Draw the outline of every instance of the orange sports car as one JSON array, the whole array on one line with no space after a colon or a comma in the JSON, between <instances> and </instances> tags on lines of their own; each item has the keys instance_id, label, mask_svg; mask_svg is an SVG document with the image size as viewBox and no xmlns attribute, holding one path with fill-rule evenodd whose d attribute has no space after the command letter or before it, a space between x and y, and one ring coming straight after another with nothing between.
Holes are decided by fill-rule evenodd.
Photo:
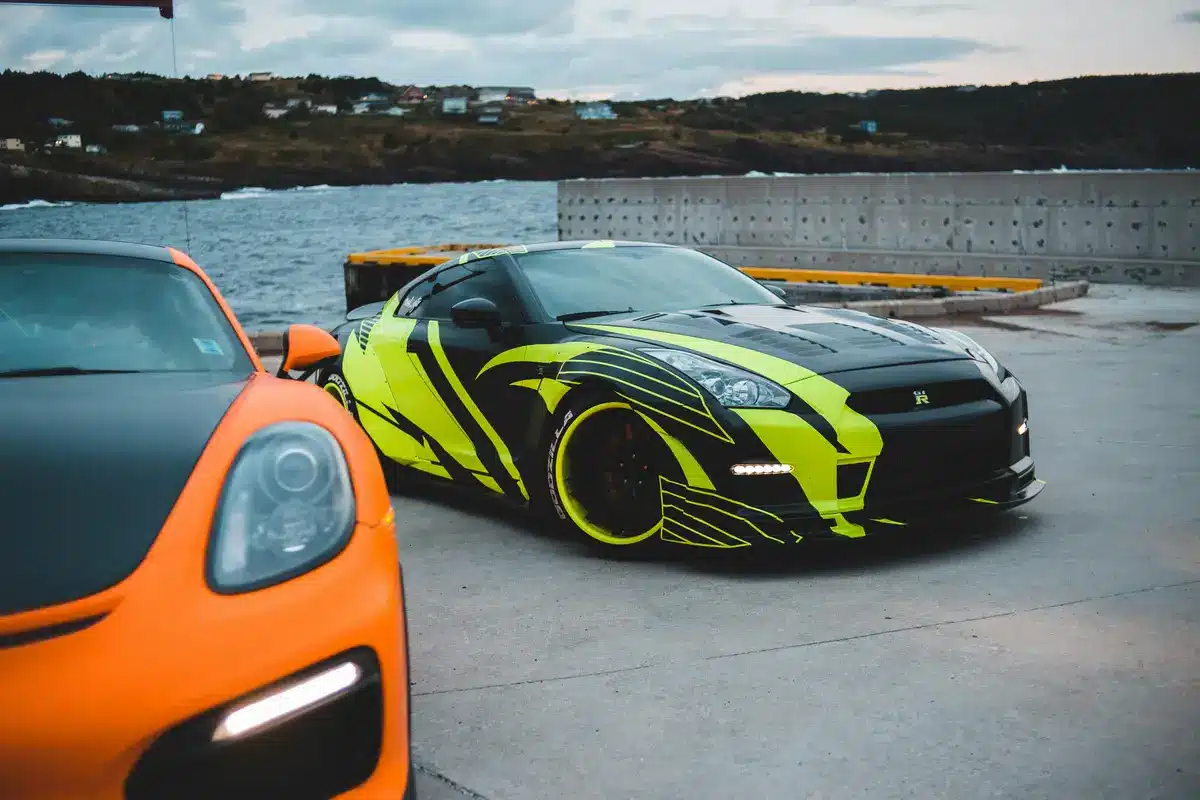
<instances>
[{"instance_id":1,"label":"orange sports car","mask_svg":"<svg viewBox=\"0 0 1200 800\"><path fill-rule=\"evenodd\" d=\"M290 374L313 369L338 353L337 341L319 328L294 324L287 333L283 365L275 376L266 372L247 336L210 280L187 255L171 248L89 241L0 239L0 589L0 798L60 799L412 797L406 620L392 506L372 442L328 394Z\"/></svg>"}]
</instances>

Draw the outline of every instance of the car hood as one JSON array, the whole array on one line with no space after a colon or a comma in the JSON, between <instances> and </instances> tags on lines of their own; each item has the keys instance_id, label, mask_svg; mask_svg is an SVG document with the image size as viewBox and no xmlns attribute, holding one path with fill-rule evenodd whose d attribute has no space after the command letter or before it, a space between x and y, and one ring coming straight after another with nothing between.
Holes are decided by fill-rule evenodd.
<instances>
[{"instance_id":1,"label":"car hood","mask_svg":"<svg viewBox=\"0 0 1200 800\"><path fill-rule=\"evenodd\" d=\"M578 332L605 333L654 339L654 334L691 337L749 349L785 360L820 375L876 367L971 358L961 346L929 329L915 324L882 318L851 310L802 306L736 305L684 311L647 314L643 312L607 316L569 325ZM726 360L736 362L736 352Z\"/></svg>"},{"instance_id":2,"label":"car hood","mask_svg":"<svg viewBox=\"0 0 1200 800\"><path fill-rule=\"evenodd\" d=\"M137 373L0 379L0 503L4 516L0 529L0 614L9 614L80 599L113 586L135 571L151 547L216 427L250 377L231 373Z\"/></svg>"}]
</instances>

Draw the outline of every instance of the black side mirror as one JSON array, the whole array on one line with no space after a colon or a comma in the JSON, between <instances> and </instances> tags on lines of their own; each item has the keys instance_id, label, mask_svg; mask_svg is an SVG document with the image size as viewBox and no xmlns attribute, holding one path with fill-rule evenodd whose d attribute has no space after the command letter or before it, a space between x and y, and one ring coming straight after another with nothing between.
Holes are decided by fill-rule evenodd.
<instances>
[{"instance_id":1,"label":"black side mirror","mask_svg":"<svg viewBox=\"0 0 1200 800\"><path fill-rule=\"evenodd\" d=\"M480 296L463 300L454 305L450 310L451 320L458 327L470 329L496 329L502 327L502 318L499 310L493 302Z\"/></svg>"},{"instance_id":2,"label":"black side mirror","mask_svg":"<svg viewBox=\"0 0 1200 800\"><path fill-rule=\"evenodd\" d=\"M787 299L786 293L780 286L770 283L763 283L764 286L771 292L782 299Z\"/></svg>"}]
</instances>

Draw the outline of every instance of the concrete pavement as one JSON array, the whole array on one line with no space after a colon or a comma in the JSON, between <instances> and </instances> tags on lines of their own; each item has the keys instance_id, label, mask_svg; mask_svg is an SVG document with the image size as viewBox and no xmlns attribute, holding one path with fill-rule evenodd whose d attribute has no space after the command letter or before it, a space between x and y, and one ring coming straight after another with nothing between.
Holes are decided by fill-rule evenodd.
<instances>
[{"instance_id":1,"label":"concrete pavement","mask_svg":"<svg viewBox=\"0 0 1200 800\"><path fill-rule=\"evenodd\" d=\"M422 800L561 798L1053 798L1189 800L1200 796L1200 416L1200 291L1099 285L1087 296L1029 316L947 322L975 337L1019 375L1031 393L1033 452L1048 488L1034 502L989 524L788 553L765 564L622 554L610 557L534 530L520 514L446 490L418 486L395 499L409 610L413 673L414 745Z\"/></svg>"}]
</instances>

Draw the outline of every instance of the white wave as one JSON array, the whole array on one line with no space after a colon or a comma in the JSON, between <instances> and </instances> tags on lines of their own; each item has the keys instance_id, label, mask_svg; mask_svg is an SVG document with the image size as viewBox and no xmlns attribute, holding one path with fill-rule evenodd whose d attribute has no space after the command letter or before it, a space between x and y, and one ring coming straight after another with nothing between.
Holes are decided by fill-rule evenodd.
<instances>
[{"instance_id":1,"label":"white wave","mask_svg":"<svg viewBox=\"0 0 1200 800\"><path fill-rule=\"evenodd\" d=\"M244 187L220 194L222 200L238 200L260 198L275 196L283 196L296 193L305 193L322 194L346 189L351 187L337 187L327 184L301 186L278 190L272 190L261 187Z\"/></svg>"},{"instance_id":2,"label":"white wave","mask_svg":"<svg viewBox=\"0 0 1200 800\"><path fill-rule=\"evenodd\" d=\"M17 203L0 205L0 211L11 211L36 208L67 207L75 204L70 202L52 202L39 199L35 199L22 203Z\"/></svg>"}]
</instances>

